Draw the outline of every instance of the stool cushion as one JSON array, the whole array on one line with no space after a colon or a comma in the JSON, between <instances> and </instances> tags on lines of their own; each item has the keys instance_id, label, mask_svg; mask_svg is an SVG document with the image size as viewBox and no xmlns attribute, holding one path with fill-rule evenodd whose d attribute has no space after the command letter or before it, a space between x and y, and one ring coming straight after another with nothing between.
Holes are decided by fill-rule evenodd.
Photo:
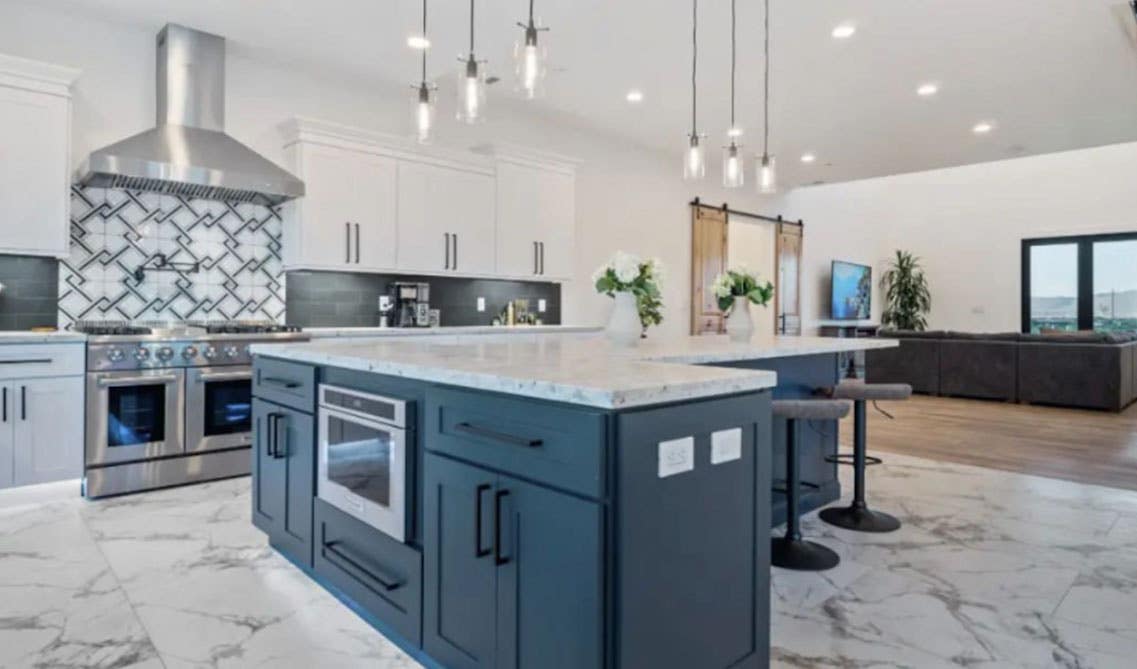
<instances>
[{"instance_id":1,"label":"stool cushion","mask_svg":"<svg viewBox=\"0 0 1137 669\"><path fill-rule=\"evenodd\" d=\"M893 383L868 383L858 380L846 380L840 382L834 389L832 396L839 399L860 400L906 400L912 395L912 388L909 384Z\"/></svg>"},{"instance_id":2,"label":"stool cushion","mask_svg":"<svg viewBox=\"0 0 1137 669\"><path fill-rule=\"evenodd\" d=\"M773 400L772 407L774 416L789 419L820 420L836 420L844 417L850 412L850 405L847 401L839 400Z\"/></svg>"}]
</instances>

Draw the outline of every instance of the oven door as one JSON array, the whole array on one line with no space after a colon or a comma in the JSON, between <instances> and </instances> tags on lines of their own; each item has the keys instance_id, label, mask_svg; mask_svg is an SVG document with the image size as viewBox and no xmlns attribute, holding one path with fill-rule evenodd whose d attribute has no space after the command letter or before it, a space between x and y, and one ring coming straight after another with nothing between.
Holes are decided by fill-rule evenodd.
<instances>
[{"instance_id":1,"label":"oven door","mask_svg":"<svg viewBox=\"0 0 1137 669\"><path fill-rule=\"evenodd\" d=\"M183 371L171 369L89 373L87 377L86 438L86 461L88 465L106 465L183 454Z\"/></svg>"},{"instance_id":2,"label":"oven door","mask_svg":"<svg viewBox=\"0 0 1137 669\"><path fill-rule=\"evenodd\" d=\"M405 501L406 467L406 438L404 430L335 409L320 407L319 412L318 470L317 493L319 498L400 541L405 541L406 520Z\"/></svg>"},{"instance_id":3,"label":"oven door","mask_svg":"<svg viewBox=\"0 0 1137 669\"><path fill-rule=\"evenodd\" d=\"M186 451L190 453L247 446L251 444L252 372L250 367L232 367L192 368L186 371Z\"/></svg>"}]
</instances>

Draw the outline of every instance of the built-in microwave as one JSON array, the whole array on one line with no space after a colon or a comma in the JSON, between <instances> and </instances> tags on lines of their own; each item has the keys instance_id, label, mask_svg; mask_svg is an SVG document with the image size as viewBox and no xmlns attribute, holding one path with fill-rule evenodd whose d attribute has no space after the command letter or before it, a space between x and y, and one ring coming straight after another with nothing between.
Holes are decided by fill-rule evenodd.
<instances>
[{"instance_id":1,"label":"built-in microwave","mask_svg":"<svg viewBox=\"0 0 1137 669\"><path fill-rule=\"evenodd\" d=\"M322 383L319 387L317 496L329 504L400 541L405 541L407 522L407 403L401 400Z\"/></svg>"}]
</instances>

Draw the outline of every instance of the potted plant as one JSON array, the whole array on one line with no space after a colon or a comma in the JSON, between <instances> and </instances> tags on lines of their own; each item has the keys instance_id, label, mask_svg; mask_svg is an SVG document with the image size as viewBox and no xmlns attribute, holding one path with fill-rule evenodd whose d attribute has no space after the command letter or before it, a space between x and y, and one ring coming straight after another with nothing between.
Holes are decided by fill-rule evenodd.
<instances>
[{"instance_id":1,"label":"potted plant","mask_svg":"<svg viewBox=\"0 0 1137 669\"><path fill-rule=\"evenodd\" d=\"M608 263L598 268L593 277L593 282L598 293L604 294L616 300L606 330L608 338L615 343L625 346L634 346L645 333L648 326L662 321L662 303L660 286L662 275L662 266L658 259L642 260L637 256L618 250Z\"/></svg>"},{"instance_id":2,"label":"potted plant","mask_svg":"<svg viewBox=\"0 0 1137 669\"><path fill-rule=\"evenodd\" d=\"M719 308L726 314L726 331L733 341L744 342L751 338L753 331L753 324L749 309L751 303L765 307L773 297L774 287L770 282L761 282L757 274L741 265L715 277L711 290L716 297Z\"/></svg>"},{"instance_id":3,"label":"potted plant","mask_svg":"<svg viewBox=\"0 0 1137 669\"><path fill-rule=\"evenodd\" d=\"M881 286L884 292L885 305L882 314L882 326L900 330L924 331L927 327L926 314L930 313L931 303L930 291L920 259L909 252L897 250L894 258L890 260L888 267L881 277Z\"/></svg>"}]
</instances>

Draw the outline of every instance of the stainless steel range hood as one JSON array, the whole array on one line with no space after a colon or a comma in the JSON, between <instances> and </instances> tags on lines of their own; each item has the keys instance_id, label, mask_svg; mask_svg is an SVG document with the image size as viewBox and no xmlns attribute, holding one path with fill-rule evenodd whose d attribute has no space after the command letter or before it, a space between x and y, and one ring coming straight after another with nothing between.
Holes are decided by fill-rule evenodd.
<instances>
[{"instance_id":1,"label":"stainless steel range hood","mask_svg":"<svg viewBox=\"0 0 1137 669\"><path fill-rule=\"evenodd\" d=\"M157 127L93 152L80 169L77 180L80 185L150 191L199 198L275 205L305 195L304 182L224 133L225 39L175 24L168 24L157 35Z\"/></svg>"}]
</instances>

